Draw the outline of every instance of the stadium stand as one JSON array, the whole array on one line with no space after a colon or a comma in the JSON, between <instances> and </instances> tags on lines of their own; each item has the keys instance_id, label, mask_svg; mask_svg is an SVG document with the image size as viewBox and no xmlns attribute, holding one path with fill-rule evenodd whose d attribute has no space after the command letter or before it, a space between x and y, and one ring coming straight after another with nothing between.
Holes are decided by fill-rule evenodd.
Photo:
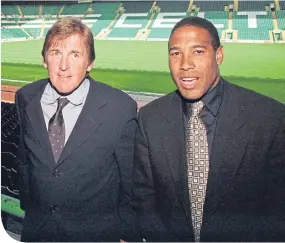
<instances>
[{"instance_id":1,"label":"stadium stand","mask_svg":"<svg viewBox=\"0 0 285 243\"><path fill-rule=\"evenodd\" d=\"M222 31L227 29L228 27L228 12L222 11L208 11L206 12L201 12L197 13L197 16L205 18L210 21L214 24L218 31L218 33L221 39L222 33Z\"/></svg>"},{"instance_id":2,"label":"stadium stand","mask_svg":"<svg viewBox=\"0 0 285 243\"><path fill-rule=\"evenodd\" d=\"M279 10L281 11L277 11L276 14L277 19L279 28L283 30L285 30L285 10Z\"/></svg>"},{"instance_id":3,"label":"stadium stand","mask_svg":"<svg viewBox=\"0 0 285 243\"><path fill-rule=\"evenodd\" d=\"M83 19L86 20L85 22L86 24L88 19L89 20L97 20L95 21L97 22L93 23L92 28L91 27L94 36L96 36L103 29L104 29L108 28L113 21L117 15L116 11L118 7L119 7L121 3L119 2L105 2L107 3L101 2L93 2L91 6L90 4L89 10L90 14L86 15L87 16Z\"/></svg>"},{"instance_id":4,"label":"stadium stand","mask_svg":"<svg viewBox=\"0 0 285 243\"><path fill-rule=\"evenodd\" d=\"M15 38L15 34L8 29L7 29L3 27L1 27L1 37L2 39L6 39Z\"/></svg>"},{"instance_id":5,"label":"stadium stand","mask_svg":"<svg viewBox=\"0 0 285 243\"><path fill-rule=\"evenodd\" d=\"M44 18L55 18L58 14L60 10L63 6L63 4L59 2L60 3L54 2L50 3L47 3L43 5L42 6L42 14Z\"/></svg>"},{"instance_id":6,"label":"stadium stand","mask_svg":"<svg viewBox=\"0 0 285 243\"><path fill-rule=\"evenodd\" d=\"M24 16L31 15L39 17L39 5L34 3L32 3L28 4L27 1L25 4L21 4L20 7L21 10L24 15Z\"/></svg>"},{"instance_id":7,"label":"stadium stand","mask_svg":"<svg viewBox=\"0 0 285 243\"><path fill-rule=\"evenodd\" d=\"M273 29L272 13L270 12L261 11L259 12L254 12L248 13L240 12L234 13L234 15L233 28L238 30L238 38L242 40L269 40L269 30Z\"/></svg>"},{"instance_id":8,"label":"stadium stand","mask_svg":"<svg viewBox=\"0 0 285 243\"><path fill-rule=\"evenodd\" d=\"M280 9L283 10L285 10L285 1L283 0L279 0Z\"/></svg>"},{"instance_id":9,"label":"stadium stand","mask_svg":"<svg viewBox=\"0 0 285 243\"><path fill-rule=\"evenodd\" d=\"M188 8L189 4L189 1L168 1L158 0L157 2L156 0L156 5L160 7L160 12L172 13L179 12L186 12Z\"/></svg>"},{"instance_id":10,"label":"stadium stand","mask_svg":"<svg viewBox=\"0 0 285 243\"><path fill-rule=\"evenodd\" d=\"M225 7L225 6L229 6L229 4L233 4L234 1L227 1L221 0L223 1L211 0L204 1L202 0L194 0L192 4L197 6L195 7L200 9L200 11L224 11Z\"/></svg>"},{"instance_id":11,"label":"stadium stand","mask_svg":"<svg viewBox=\"0 0 285 243\"><path fill-rule=\"evenodd\" d=\"M153 3L153 1L148 1L138 2L133 1L129 2L122 2L123 6L125 10L125 13L145 13L149 12L150 9Z\"/></svg>"},{"instance_id":12,"label":"stadium stand","mask_svg":"<svg viewBox=\"0 0 285 243\"><path fill-rule=\"evenodd\" d=\"M17 150L17 146L19 139L18 135L19 133L19 126L17 118L16 108L14 104L3 102L1 102L1 194L4 194L8 196L12 196L18 199L19 193L16 182L17 180L16 156Z\"/></svg>"},{"instance_id":13,"label":"stadium stand","mask_svg":"<svg viewBox=\"0 0 285 243\"><path fill-rule=\"evenodd\" d=\"M9 15L13 16L15 15L19 15L19 13L17 7L13 5L9 5L11 4L7 5L1 4L1 9L2 13L6 14L4 15Z\"/></svg>"},{"instance_id":14,"label":"stadium stand","mask_svg":"<svg viewBox=\"0 0 285 243\"><path fill-rule=\"evenodd\" d=\"M274 2L274 0L260 1L253 1L243 0L239 0L238 5L238 10L241 11L265 11L265 6L269 6L270 3Z\"/></svg>"},{"instance_id":15,"label":"stadium stand","mask_svg":"<svg viewBox=\"0 0 285 243\"><path fill-rule=\"evenodd\" d=\"M165 1L161 0L153 1L150 0L146 1L124 1L100 2L94 1L91 3L78 3L74 1L58 2L51 2L47 1L36 3L24 3L18 2L2 3L2 25L5 29L1 28L2 35L2 39L10 40L14 38L44 38L48 30L57 18L69 15L81 17L86 24L92 29L93 34L96 39L130 39L153 40L167 40L175 23L184 17L192 15L203 17L211 21L216 27L222 40L225 40L226 33L230 32L235 33L233 37L235 41L241 40L252 41L271 41L271 32L274 31L284 30L284 19L285 1L281 0L266 0L258 1L236 0L213 0ZM273 15L269 7L270 2L281 8L272 9ZM229 11L229 5L236 6L233 12ZM285 39L285 31L281 36Z\"/></svg>"},{"instance_id":16,"label":"stadium stand","mask_svg":"<svg viewBox=\"0 0 285 243\"><path fill-rule=\"evenodd\" d=\"M29 36L18 27L19 28L9 28L9 29L5 27L1 27L1 31L2 37L0 38L4 39L7 38L5 39L21 38L25 38Z\"/></svg>"},{"instance_id":17,"label":"stadium stand","mask_svg":"<svg viewBox=\"0 0 285 243\"><path fill-rule=\"evenodd\" d=\"M77 4L73 3L68 3L70 4L65 4L63 5L63 9L60 15L63 16L72 16L77 15L79 14L83 16L86 11L89 7L90 4L86 3Z\"/></svg>"},{"instance_id":18,"label":"stadium stand","mask_svg":"<svg viewBox=\"0 0 285 243\"><path fill-rule=\"evenodd\" d=\"M117 21L114 25L111 31L108 35L108 39L130 39L134 38L140 29L144 28L147 24L151 14L149 12L152 5L152 2L149 1L145 2L137 2L131 1L133 2L123 2L121 6L123 9L123 11Z\"/></svg>"}]
</instances>

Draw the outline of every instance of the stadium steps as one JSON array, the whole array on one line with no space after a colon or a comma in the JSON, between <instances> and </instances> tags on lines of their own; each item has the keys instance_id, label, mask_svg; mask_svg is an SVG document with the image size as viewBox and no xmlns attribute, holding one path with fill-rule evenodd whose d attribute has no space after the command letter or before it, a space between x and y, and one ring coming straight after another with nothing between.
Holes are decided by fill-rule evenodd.
<instances>
[{"instance_id":1,"label":"stadium steps","mask_svg":"<svg viewBox=\"0 0 285 243\"><path fill-rule=\"evenodd\" d=\"M234 7L234 11L238 11L238 4L239 0L234 0L234 5L233 3Z\"/></svg>"},{"instance_id":2,"label":"stadium steps","mask_svg":"<svg viewBox=\"0 0 285 243\"><path fill-rule=\"evenodd\" d=\"M228 29L231 30L233 29L233 13L231 12L229 12L228 19Z\"/></svg>"},{"instance_id":3,"label":"stadium steps","mask_svg":"<svg viewBox=\"0 0 285 243\"><path fill-rule=\"evenodd\" d=\"M272 13L272 17L273 21L274 29L277 30L279 29L277 20L276 13L274 10Z\"/></svg>"},{"instance_id":4,"label":"stadium steps","mask_svg":"<svg viewBox=\"0 0 285 243\"><path fill-rule=\"evenodd\" d=\"M45 36L44 33L45 35L45 23L43 20L41 30L39 36L39 38L41 38Z\"/></svg>"},{"instance_id":5,"label":"stadium steps","mask_svg":"<svg viewBox=\"0 0 285 243\"><path fill-rule=\"evenodd\" d=\"M276 10L280 10L280 7L279 0L274 0L275 4L275 8Z\"/></svg>"},{"instance_id":6,"label":"stadium steps","mask_svg":"<svg viewBox=\"0 0 285 243\"><path fill-rule=\"evenodd\" d=\"M189 3L187 10L187 12L189 12L190 14L191 10L193 3L194 0L190 0Z\"/></svg>"},{"instance_id":7,"label":"stadium steps","mask_svg":"<svg viewBox=\"0 0 285 243\"><path fill-rule=\"evenodd\" d=\"M17 9L22 19L25 20L24 15L19 5L17 5Z\"/></svg>"},{"instance_id":8,"label":"stadium steps","mask_svg":"<svg viewBox=\"0 0 285 243\"><path fill-rule=\"evenodd\" d=\"M156 5L156 1L154 1L149 11L149 12L153 13L154 9Z\"/></svg>"},{"instance_id":9,"label":"stadium steps","mask_svg":"<svg viewBox=\"0 0 285 243\"><path fill-rule=\"evenodd\" d=\"M64 8L64 4L60 9L58 13L56 18L59 18Z\"/></svg>"},{"instance_id":10,"label":"stadium steps","mask_svg":"<svg viewBox=\"0 0 285 243\"><path fill-rule=\"evenodd\" d=\"M42 18L43 8L43 6L41 4L39 7L39 17Z\"/></svg>"},{"instance_id":11,"label":"stadium steps","mask_svg":"<svg viewBox=\"0 0 285 243\"><path fill-rule=\"evenodd\" d=\"M92 8L92 4L91 2L88 6L87 10L85 11L83 16L82 19L84 19L87 15L92 13L93 11L94 10L91 11L88 10L90 9L91 10Z\"/></svg>"},{"instance_id":12,"label":"stadium steps","mask_svg":"<svg viewBox=\"0 0 285 243\"><path fill-rule=\"evenodd\" d=\"M149 28L152 22L154 17L156 14L156 12L152 9L154 9L155 5L154 3L151 8L152 10L151 10L152 12L150 17L144 29L139 30L136 35L135 38L137 40L146 40L146 39L151 31L151 29Z\"/></svg>"},{"instance_id":13,"label":"stadium steps","mask_svg":"<svg viewBox=\"0 0 285 243\"><path fill-rule=\"evenodd\" d=\"M149 35L149 34L151 30L149 29L142 29L138 31L135 37L135 40L146 40L148 35Z\"/></svg>"},{"instance_id":14,"label":"stadium steps","mask_svg":"<svg viewBox=\"0 0 285 243\"><path fill-rule=\"evenodd\" d=\"M105 36L102 38L109 36L109 34L113 31L112 27L113 27L115 23L119 18L125 11L123 7L121 8L124 10L120 11L122 12L116 11L116 15L115 16L111 22L108 26L106 31L103 30L103 33L99 36ZM118 6L120 7L123 5Z\"/></svg>"}]
</instances>

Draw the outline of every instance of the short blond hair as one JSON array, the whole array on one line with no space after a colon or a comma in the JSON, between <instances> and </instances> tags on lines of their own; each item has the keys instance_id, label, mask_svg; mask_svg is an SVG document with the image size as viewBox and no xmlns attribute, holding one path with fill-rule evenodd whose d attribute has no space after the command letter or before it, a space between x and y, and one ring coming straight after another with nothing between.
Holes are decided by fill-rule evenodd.
<instances>
[{"instance_id":1,"label":"short blond hair","mask_svg":"<svg viewBox=\"0 0 285 243\"><path fill-rule=\"evenodd\" d=\"M58 40L62 40L72 35L78 34L85 38L85 43L87 51L89 55L89 61L90 63L94 61L95 59L95 52L93 35L91 31L88 26L83 23L82 22L79 18L73 17L64 17L60 19L48 30L47 35L46 35L42 51L42 55L45 60L45 55L48 50L54 41Z\"/></svg>"}]
</instances>

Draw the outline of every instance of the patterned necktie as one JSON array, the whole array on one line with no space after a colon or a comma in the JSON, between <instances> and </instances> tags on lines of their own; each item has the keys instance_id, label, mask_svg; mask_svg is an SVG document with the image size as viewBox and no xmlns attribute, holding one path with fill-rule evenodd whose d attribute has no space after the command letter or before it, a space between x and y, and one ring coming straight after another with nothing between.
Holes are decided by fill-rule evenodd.
<instances>
[{"instance_id":1,"label":"patterned necktie","mask_svg":"<svg viewBox=\"0 0 285 243\"><path fill-rule=\"evenodd\" d=\"M200 111L203 109L204 104L200 101L191 105L192 116L190 118L187 125L186 134L186 147L188 167L188 183L189 193L191 205L191 210L192 220L195 238L196 243L200 241L200 232L202 224L204 202L205 198L208 175L209 168L208 147L207 137L205 125L199 116Z\"/></svg>"},{"instance_id":2,"label":"patterned necktie","mask_svg":"<svg viewBox=\"0 0 285 243\"><path fill-rule=\"evenodd\" d=\"M62 110L69 102L67 98L59 98L58 101L58 105L56 113L53 115L49 122L48 132L50 141L52 148L53 153L55 160L56 164L57 162L63 149L65 142L65 128Z\"/></svg>"}]
</instances>

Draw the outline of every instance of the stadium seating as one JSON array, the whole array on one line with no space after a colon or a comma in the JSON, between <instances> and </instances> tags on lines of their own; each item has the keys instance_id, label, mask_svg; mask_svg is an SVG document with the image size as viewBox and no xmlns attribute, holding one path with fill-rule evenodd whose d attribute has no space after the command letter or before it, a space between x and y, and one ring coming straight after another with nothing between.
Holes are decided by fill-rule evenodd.
<instances>
[{"instance_id":1,"label":"stadium seating","mask_svg":"<svg viewBox=\"0 0 285 243\"><path fill-rule=\"evenodd\" d=\"M200 11L224 11L225 6L228 6L229 4L233 4L234 1L233 0L229 1L230 0L226 1L206 0L208 1L202 0L194 0L192 4L197 6L195 7L200 9Z\"/></svg>"},{"instance_id":2,"label":"stadium seating","mask_svg":"<svg viewBox=\"0 0 285 243\"><path fill-rule=\"evenodd\" d=\"M280 10L282 11L277 11L276 14L277 19L279 28L283 30L285 30L285 10Z\"/></svg>"},{"instance_id":3,"label":"stadium seating","mask_svg":"<svg viewBox=\"0 0 285 243\"><path fill-rule=\"evenodd\" d=\"M285 10L285 0L279 0L280 9L283 10Z\"/></svg>"},{"instance_id":4,"label":"stadium seating","mask_svg":"<svg viewBox=\"0 0 285 243\"><path fill-rule=\"evenodd\" d=\"M270 3L274 2L274 0L260 1L255 1L243 0L239 0L238 5L238 10L241 11L265 11L265 6L269 6Z\"/></svg>"},{"instance_id":5,"label":"stadium seating","mask_svg":"<svg viewBox=\"0 0 285 243\"><path fill-rule=\"evenodd\" d=\"M235 13L234 14L233 24L233 28L238 30L238 38L242 40L269 40L269 33L268 31L273 29L272 13L263 11L258 13L256 16L256 23L252 16L247 15L241 15L241 12ZM251 12L253 13L253 14L258 12Z\"/></svg>"},{"instance_id":6,"label":"stadium seating","mask_svg":"<svg viewBox=\"0 0 285 243\"><path fill-rule=\"evenodd\" d=\"M39 4L30 4L24 3L26 4L21 4L20 6L21 10L24 15L24 16L29 15L38 16L39 18Z\"/></svg>"},{"instance_id":7,"label":"stadium seating","mask_svg":"<svg viewBox=\"0 0 285 243\"><path fill-rule=\"evenodd\" d=\"M2 13L6 14L4 15L9 15L13 16L15 15L19 15L19 12L16 6L14 5L7 5L1 4L1 9Z\"/></svg>"},{"instance_id":8,"label":"stadium seating","mask_svg":"<svg viewBox=\"0 0 285 243\"><path fill-rule=\"evenodd\" d=\"M15 34L8 29L1 27L1 38L4 39L8 39L16 37Z\"/></svg>"},{"instance_id":9,"label":"stadium seating","mask_svg":"<svg viewBox=\"0 0 285 243\"><path fill-rule=\"evenodd\" d=\"M17 148L19 141L19 127L15 105L9 103L1 102L1 193L4 194L18 198L19 192L17 186L17 171L16 160Z\"/></svg>"},{"instance_id":10,"label":"stadium seating","mask_svg":"<svg viewBox=\"0 0 285 243\"><path fill-rule=\"evenodd\" d=\"M21 38L25 38L29 36L19 28L13 28L8 29L4 27L1 27L1 33L2 37L0 38L4 39Z\"/></svg>"},{"instance_id":11,"label":"stadium seating","mask_svg":"<svg viewBox=\"0 0 285 243\"><path fill-rule=\"evenodd\" d=\"M43 5L42 6L42 14L44 18L51 17L56 17L59 12L61 8L62 6L63 8L63 4L62 2L56 3L58 2L52 2L54 3L50 3Z\"/></svg>"},{"instance_id":12,"label":"stadium seating","mask_svg":"<svg viewBox=\"0 0 285 243\"><path fill-rule=\"evenodd\" d=\"M81 14L83 16L85 12L88 8L90 4L91 3L82 3L80 4L72 3L70 4L64 4L63 7L63 11L61 12L61 16L71 16Z\"/></svg>"},{"instance_id":13,"label":"stadium seating","mask_svg":"<svg viewBox=\"0 0 285 243\"><path fill-rule=\"evenodd\" d=\"M186 12L188 8L189 4L189 1L168 1L158 0L157 2L156 0L156 5L160 7L160 12L168 12L172 13L177 12Z\"/></svg>"},{"instance_id":14,"label":"stadium seating","mask_svg":"<svg viewBox=\"0 0 285 243\"><path fill-rule=\"evenodd\" d=\"M123 2L123 6L125 10L125 13L145 13L149 12L150 9L153 3L153 1L148 1L138 2L133 1L129 2Z\"/></svg>"},{"instance_id":15,"label":"stadium seating","mask_svg":"<svg viewBox=\"0 0 285 243\"><path fill-rule=\"evenodd\" d=\"M91 29L93 33L94 37L95 36L103 29L107 28L111 23L115 17L116 15L116 11L120 4L120 2L106 2L108 3L100 2L93 2L90 8L93 12L90 14L86 15L85 20L93 20L97 19L96 23L92 24L92 28ZM96 14L100 14L100 17L96 18Z\"/></svg>"},{"instance_id":16,"label":"stadium seating","mask_svg":"<svg viewBox=\"0 0 285 243\"><path fill-rule=\"evenodd\" d=\"M271 3L276 3L275 0L250 1L246 0L209 0L169 1L159 0L155 1L149 0L147 1L120 1L104 2L104 1L88 3L54 2L24 3L16 2L2 4L2 25L5 29L1 28L2 35L2 39L25 38L44 38L52 24L54 24L58 16L60 17L72 15L82 18L84 23L90 27L96 39L128 39L167 40L175 23L184 17L192 15L199 16L207 19L215 25L221 38L223 31L230 31L234 30L238 39L250 41L254 40L265 41L271 40L268 32L278 29L285 29L284 22L285 0L278 0L281 10L276 9L277 22L274 15L267 6ZM229 4L237 5L239 10L229 14L228 8ZM191 11L190 7L196 5L195 11ZM21 12L25 16L22 20ZM41 30L43 26L43 34ZM18 26L21 25L22 29Z\"/></svg>"},{"instance_id":17,"label":"stadium seating","mask_svg":"<svg viewBox=\"0 0 285 243\"><path fill-rule=\"evenodd\" d=\"M28 28L24 27L25 30L28 34L29 32L29 35L35 38L38 38L40 34L41 29L39 28Z\"/></svg>"},{"instance_id":18,"label":"stadium seating","mask_svg":"<svg viewBox=\"0 0 285 243\"><path fill-rule=\"evenodd\" d=\"M138 16L141 14L136 12L137 16L129 16L125 19L120 19L124 22L120 22L120 20L114 25L112 30L108 36L108 38L112 37L119 38L134 38L139 29L141 29L145 27L148 21L149 17L150 14L146 13L141 13L145 15L146 16ZM123 17L124 15L120 16Z\"/></svg>"}]
</instances>

